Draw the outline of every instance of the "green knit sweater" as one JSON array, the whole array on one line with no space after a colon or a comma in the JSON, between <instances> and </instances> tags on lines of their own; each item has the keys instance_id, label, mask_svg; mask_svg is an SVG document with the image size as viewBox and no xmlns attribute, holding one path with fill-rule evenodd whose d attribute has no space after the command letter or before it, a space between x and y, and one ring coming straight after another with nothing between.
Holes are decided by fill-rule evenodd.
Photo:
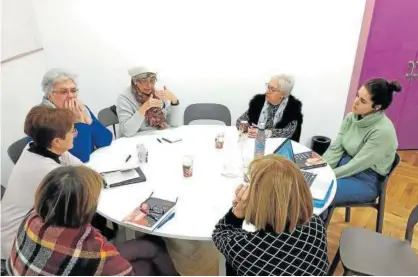
<instances>
[{"instance_id":1,"label":"green knit sweater","mask_svg":"<svg viewBox=\"0 0 418 277\"><path fill-rule=\"evenodd\" d=\"M331 144L327 151L323 156L329 165L333 168L337 178L343 178L351 176L370 168L381 175L387 175L394 160L398 144L395 128L390 120L382 110L369 115L361 119L356 115L351 113L346 116L342 124L336 139ZM345 152L353 158L351 161L344 165L337 167L337 165Z\"/></svg>"}]
</instances>

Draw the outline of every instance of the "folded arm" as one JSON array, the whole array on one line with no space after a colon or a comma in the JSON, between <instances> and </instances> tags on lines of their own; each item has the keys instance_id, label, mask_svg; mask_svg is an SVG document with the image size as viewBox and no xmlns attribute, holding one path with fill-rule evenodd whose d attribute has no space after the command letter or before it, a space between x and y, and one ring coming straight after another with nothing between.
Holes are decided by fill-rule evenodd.
<instances>
[{"instance_id":1,"label":"folded arm","mask_svg":"<svg viewBox=\"0 0 418 277\"><path fill-rule=\"evenodd\" d=\"M75 128L77 131L77 135L74 139L73 142L73 148L69 150L70 153L79 159L84 163L89 161L89 158L91 153L93 149L92 136L90 125L83 123L77 123L75 124Z\"/></svg>"},{"instance_id":2,"label":"folded arm","mask_svg":"<svg viewBox=\"0 0 418 277\"><path fill-rule=\"evenodd\" d=\"M129 137L135 135L139 131L141 127L144 122L145 118L138 110L132 110L129 104L129 100L123 97L119 97L117 104L117 113L119 121L121 131L124 136Z\"/></svg>"},{"instance_id":3,"label":"folded arm","mask_svg":"<svg viewBox=\"0 0 418 277\"><path fill-rule=\"evenodd\" d=\"M256 243L251 243L255 235L242 229L243 219L236 218L231 209L218 223L215 227L212 237L214 243L217 248L225 257L228 263L235 266L240 265L240 269L251 268L256 261L252 255L245 255L245 253L252 253L256 249L257 245Z\"/></svg>"},{"instance_id":4,"label":"folded arm","mask_svg":"<svg viewBox=\"0 0 418 277\"><path fill-rule=\"evenodd\" d=\"M91 131L93 144L95 148L99 148L103 147L108 146L111 144L113 137L111 131L101 124L91 111L89 111L92 119L91 127Z\"/></svg>"},{"instance_id":5,"label":"folded arm","mask_svg":"<svg viewBox=\"0 0 418 277\"><path fill-rule=\"evenodd\" d=\"M238 118L236 122L236 128L239 129L241 121L245 121L249 122L249 117L248 110Z\"/></svg>"},{"instance_id":6,"label":"folded arm","mask_svg":"<svg viewBox=\"0 0 418 277\"><path fill-rule=\"evenodd\" d=\"M327 150L324 154L323 157L330 167L334 169L338 164L342 157L345 152L345 151L342 145L342 140L347 124L347 117L346 117L343 122L338 133L336 138L330 145Z\"/></svg>"},{"instance_id":7,"label":"folded arm","mask_svg":"<svg viewBox=\"0 0 418 277\"><path fill-rule=\"evenodd\" d=\"M287 125L283 128L276 128L270 129L272 133L271 137L278 138L276 137L291 138L296 130L298 123L296 120L293 120Z\"/></svg>"},{"instance_id":8,"label":"folded arm","mask_svg":"<svg viewBox=\"0 0 418 277\"><path fill-rule=\"evenodd\" d=\"M358 153L346 164L338 167L333 170L338 178L343 178L351 176L363 171L369 168L383 160L387 152L387 147L382 142L386 138L384 133L377 130L370 135L366 142Z\"/></svg>"}]
</instances>

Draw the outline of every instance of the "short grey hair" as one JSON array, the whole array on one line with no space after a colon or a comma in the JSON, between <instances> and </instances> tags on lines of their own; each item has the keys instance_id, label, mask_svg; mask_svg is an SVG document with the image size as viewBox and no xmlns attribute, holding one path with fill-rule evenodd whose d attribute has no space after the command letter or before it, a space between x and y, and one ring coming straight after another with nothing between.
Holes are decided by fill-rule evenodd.
<instances>
[{"instance_id":1,"label":"short grey hair","mask_svg":"<svg viewBox=\"0 0 418 277\"><path fill-rule=\"evenodd\" d=\"M74 82L77 87L77 84L75 80L77 76L63 69L55 68L53 68L46 72L43 78L41 83L43 92L45 93L45 95L53 91L53 86L57 83L68 80L70 80Z\"/></svg>"},{"instance_id":2,"label":"short grey hair","mask_svg":"<svg viewBox=\"0 0 418 277\"><path fill-rule=\"evenodd\" d=\"M280 75L275 75L271 77L271 81L272 80L276 81L280 88L280 91L288 95L290 95L294 86L295 81L293 76L284 74L278 74Z\"/></svg>"}]
</instances>

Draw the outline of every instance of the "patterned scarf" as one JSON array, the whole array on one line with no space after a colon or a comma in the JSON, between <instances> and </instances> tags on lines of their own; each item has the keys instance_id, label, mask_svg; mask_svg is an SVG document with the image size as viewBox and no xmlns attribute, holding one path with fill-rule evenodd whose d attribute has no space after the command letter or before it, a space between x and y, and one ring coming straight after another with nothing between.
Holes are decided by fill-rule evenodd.
<instances>
[{"instance_id":1,"label":"patterned scarf","mask_svg":"<svg viewBox=\"0 0 418 277\"><path fill-rule=\"evenodd\" d=\"M287 105L289 98L290 97L286 97L284 98L283 98L274 116L273 127L279 122L281 121L283 114L284 111ZM265 102L261 112L260 115L259 119L258 124L262 123L266 124L268 116L268 111L270 105L271 105L266 99Z\"/></svg>"},{"instance_id":2,"label":"patterned scarf","mask_svg":"<svg viewBox=\"0 0 418 277\"><path fill-rule=\"evenodd\" d=\"M145 117L147 125L158 129L165 129L167 126L166 118L164 113L161 108L154 107L147 110ZM132 93L137 101L142 105L149 99L151 95L156 99L155 92L156 91L152 91L149 95L147 95L139 91L132 78L131 83L131 89Z\"/></svg>"},{"instance_id":3,"label":"patterned scarf","mask_svg":"<svg viewBox=\"0 0 418 277\"><path fill-rule=\"evenodd\" d=\"M45 95L42 99L40 106L41 105L47 106L51 107L56 108L55 104L50 101ZM90 112L86 106L84 104L83 107L83 111L86 115L90 117L91 120Z\"/></svg>"}]
</instances>

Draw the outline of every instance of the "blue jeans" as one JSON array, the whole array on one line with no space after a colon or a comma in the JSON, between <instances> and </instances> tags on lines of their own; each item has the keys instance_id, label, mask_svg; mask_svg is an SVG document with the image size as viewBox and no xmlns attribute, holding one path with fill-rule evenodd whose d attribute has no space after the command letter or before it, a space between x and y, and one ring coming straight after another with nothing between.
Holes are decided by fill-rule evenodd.
<instances>
[{"instance_id":1,"label":"blue jeans","mask_svg":"<svg viewBox=\"0 0 418 277\"><path fill-rule=\"evenodd\" d=\"M337 179L337 189L336 194L331 205L340 205L348 203L352 204L356 203L360 203L371 202L377 198L380 190L381 181L380 180L380 175L371 169L364 170L366 171L361 172L349 177ZM348 163L352 159L349 155L344 155L341 159L337 167Z\"/></svg>"}]
</instances>

